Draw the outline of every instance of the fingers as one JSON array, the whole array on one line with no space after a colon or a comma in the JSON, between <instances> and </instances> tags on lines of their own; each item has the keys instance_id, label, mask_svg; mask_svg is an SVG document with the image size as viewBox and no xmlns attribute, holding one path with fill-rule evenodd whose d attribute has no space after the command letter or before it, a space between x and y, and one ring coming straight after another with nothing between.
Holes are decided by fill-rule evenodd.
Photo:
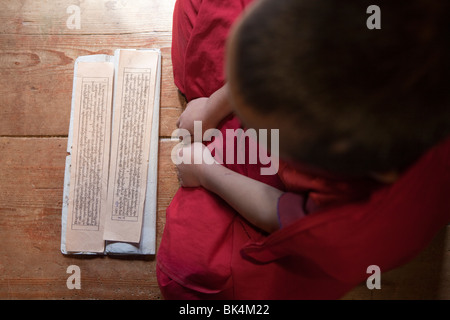
<instances>
[{"instance_id":1,"label":"fingers","mask_svg":"<svg viewBox=\"0 0 450 320\"><path fill-rule=\"evenodd\" d=\"M191 131L193 131L193 128L190 127L193 125L189 126L190 120L188 116L186 119L186 116L184 112L183 112L178 119L176 123L176 127L179 129L185 129L191 134L192 134Z\"/></svg>"}]
</instances>

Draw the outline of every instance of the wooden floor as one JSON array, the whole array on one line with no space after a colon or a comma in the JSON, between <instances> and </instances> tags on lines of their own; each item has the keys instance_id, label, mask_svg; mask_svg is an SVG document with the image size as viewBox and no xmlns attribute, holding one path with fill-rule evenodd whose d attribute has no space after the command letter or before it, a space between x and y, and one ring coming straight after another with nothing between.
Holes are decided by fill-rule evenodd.
<instances>
[{"instance_id":1,"label":"wooden floor","mask_svg":"<svg viewBox=\"0 0 450 320\"><path fill-rule=\"evenodd\" d=\"M165 210L178 187L175 170L170 160L170 153L173 143L168 139L182 110L182 105L173 82L170 56L172 15L174 0L92 1L74 1L54 0L43 1L5 0L0 2L0 255L0 299L162 299L155 277L155 258L143 259L123 259L106 257L84 258L68 257L60 254L61 216L64 170L71 100L74 61L78 56L99 53L112 54L115 48L160 48L162 52L162 80L159 152L157 238L159 243L165 223ZM401 268L382 275L382 290L368 290L364 283L347 295L345 299L450 299L450 228L440 233L428 249L412 262ZM66 268L71 265L78 265L81 271L81 290L68 290ZM80 4L80 29L72 29L71 4Z\"/></svg>"}]
</instances>

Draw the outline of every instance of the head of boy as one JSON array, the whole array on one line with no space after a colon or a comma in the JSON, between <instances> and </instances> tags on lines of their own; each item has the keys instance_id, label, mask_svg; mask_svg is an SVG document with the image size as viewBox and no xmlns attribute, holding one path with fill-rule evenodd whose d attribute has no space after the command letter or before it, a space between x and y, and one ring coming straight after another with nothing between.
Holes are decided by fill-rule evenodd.
<instances>
[{"instance_id":1,"label":"head of boy","mask_svg":"<svg viewBox=\"0 0 450 320\"><path fill-rule=\"evenodd\" d=\"M369 29L366 23L371 14L366 12L369 5L376 4L368 1L262 0L254 3L233 28L227 46L227 76L230 86L231 98L235 111L247 127L280 129L280 155L286 159L314 166L332 172L356 177L371 174L404 170L417 160L424 152L450 134L449 53L450 25L448 0L379 1L381 29Z\"/></svg>"}]
</instances>

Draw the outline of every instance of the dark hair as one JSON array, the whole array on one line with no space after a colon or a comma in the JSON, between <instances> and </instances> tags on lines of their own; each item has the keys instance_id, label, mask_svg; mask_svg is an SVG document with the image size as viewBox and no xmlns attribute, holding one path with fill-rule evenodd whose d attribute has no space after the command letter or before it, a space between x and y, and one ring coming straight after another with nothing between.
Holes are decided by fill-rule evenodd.
<instances>
[{"instance_id":1,"label":"dark hair","mask_svg":"<svg viewBox=\"0 0 450 320\"><path fill-rule=\"evenodd\" d=\"M373 1L261 0L239 24L234 37L233 81L244 104L259 112L284 114L304 132L309 134L288 151L293 158L331 171L354 175L364 175L371 171L402 170L411 164L423 153L450 133L449 68L450 13L448 0ZM370 15L366 10L370 4L378 5L381 11L381 29L369 30L365 23Z\"/></svg>"}]
</instances>

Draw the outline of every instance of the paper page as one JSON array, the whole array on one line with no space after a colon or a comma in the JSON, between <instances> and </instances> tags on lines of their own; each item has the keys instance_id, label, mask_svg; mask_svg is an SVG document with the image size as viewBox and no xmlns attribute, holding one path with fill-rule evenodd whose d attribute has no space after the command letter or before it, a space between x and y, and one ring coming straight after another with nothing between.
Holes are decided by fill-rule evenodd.
<instances>
[{"instance_id":1,"label":"paper page","mask_svg":"<svg viewBox=\"0 0 450 320\"><path fill-rule=\"evenodd\" d=\"M104 240L139 243L140 239L146 192L153 109L155 94L155 86L158 56L158 52L150 51L120 50L119 54L114 97L114 108L109 179L107 209L107 215L105 223Z\"/></svg>"},{"instance_id":2,"label":"paper page","mask_svg":"<svg viewBox=\"0 0 450 320\"><path fill-rule=\"evenodd\" d=\"M73 123L73 140L70 175L70 187L68 205L66 237L66 251L71 252L87 251L96 252L103 252L104 248L103 232L106 209L111 121L112 97L114 69L114 64L110 62L78 62L76 75Z\"/></svg>"}]
</instances>

